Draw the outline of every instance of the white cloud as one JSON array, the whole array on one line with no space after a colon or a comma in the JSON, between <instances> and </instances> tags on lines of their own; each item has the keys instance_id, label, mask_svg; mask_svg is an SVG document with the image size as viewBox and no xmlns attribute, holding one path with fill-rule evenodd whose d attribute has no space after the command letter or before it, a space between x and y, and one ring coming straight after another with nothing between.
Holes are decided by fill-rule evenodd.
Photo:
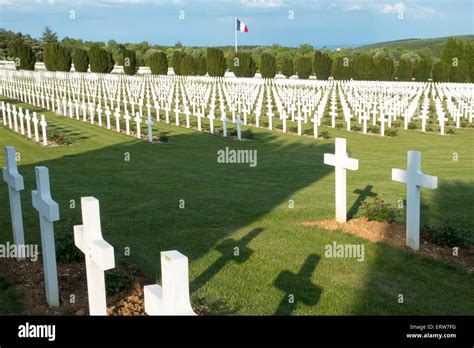
<instances>
[{"instance_id":1,"label":"white cloud","mask_svg":"<svg viewBox=\"0 0 474 348\"><path fill-rule=\"evenodd\" d=\"M343 7L342 9L345 11L349 12L358 11L362 10L362 5L357 3L351 3L353 4L348 4Z\"/></svg>"},{"instance_id":2,"label":"white cloud","mask_svg":"<svg viewBox=\"0 0 474 348\"><path fill-rule=\"evenodd\" d=\"M406 7L404 3L402 2L397 2L399 3L389 4L384 4L379 12L387 14L394 13L396 13L397 14L401 12L405 12L406 11Z\"/></svg>"},{"instance_id":3,"label":"white cloud","mask_svg":"<svg viewBox=\"0 0 474 348\"><path fill-rule=\"evenodd\" d=\"M286 5L280 0L241 0L242 4L247 7L260 8L274 8L285 7Z\"/></svg>"}]
</instances>

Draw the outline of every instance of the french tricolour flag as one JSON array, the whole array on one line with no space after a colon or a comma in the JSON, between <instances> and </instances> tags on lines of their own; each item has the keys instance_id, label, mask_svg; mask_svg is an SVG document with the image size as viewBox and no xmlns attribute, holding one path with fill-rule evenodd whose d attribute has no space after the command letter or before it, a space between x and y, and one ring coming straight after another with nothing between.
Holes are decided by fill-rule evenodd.
<instances>
[{"instance_id":1,"label":"french tricolour flag","mask_svg":"<svg viewBox=\"0 0 474 348\"><path fill-rule=\"evenodd\" d=\"M236 30L239 31L244 32L248 32L248 26L244 23L238 19L236 19Z\"/></svg>"}]
</instances>

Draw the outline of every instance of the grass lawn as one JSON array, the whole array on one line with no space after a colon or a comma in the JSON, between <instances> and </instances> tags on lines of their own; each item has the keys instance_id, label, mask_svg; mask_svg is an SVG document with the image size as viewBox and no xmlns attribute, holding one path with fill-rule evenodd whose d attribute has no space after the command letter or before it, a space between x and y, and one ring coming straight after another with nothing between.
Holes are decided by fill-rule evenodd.
<instances>
[{"instance_id":1,"label":"grass lawn","mask_svg":"<svg viewBox=\"0 0 474 348\"><path fill-rule=\"evenodd\" d=\"M300 226L299 222L334 217L334 169L323 164L323 153L334 151L334 137L347 137L350 156L359 160L359 171L347 173L348 211L359 196L352 191L371 185L380 198L394 205L401 199L405 199L406 186L391 180L391 168L406 168L407 150L422 151L422 168L425 173L438 176L439 189L422 191L422 225L448 217L454 218L467 228L473 230L472 208L474 204L473 151L474 129L458 130L452 137L401 130L397 137L389 138L351 133L342 130L322 127L330 133L331 139L321 140L255 129L255 140L241 142L155 122L154 129L168 133L172 141L166 144L151 144L95 126L45 112L49 125L58 129L72 141L71 146L42 147L2 126L0 130L0 146L13 145L21 154L19 169L24 176L23 213L27 243L40 242L38 215L31 205L31 190L35 189L34 166L43 165L49 167L53 199L59 203L62 221L69 219L81 223L80 196L94 196L100 200L103 236L120 254L128 246L131 251L130 259L149 274L160 278L160 251L176 249L189 257L190 287L193 303L206 303L212 314L251 314L260 315L283 314L316 315L389 314L474 314L474 277L464 269L393 248L382 243L373 243L345 233L333 232ZM258 164L254 169L244 164L217 164L217 151L227 146L233 149L257 149ZM340 244L365 244L365 260L324 258L324 247L334 241ZM6 184L0 186L0 241L12 240ZM397 303L400 293L404 298L404 304ZM290 295L294 295L295 303L287 303ZM75 209L70 208L71 199L76 201ZM453 153L458 153L458 162L453 161ZM179 209L180 200L184 200L184 209ZM2 149L0 165L5 165ZM126 153L130 153L130 161L124 161ZM294 202L294 208L289 208L290 199Z\"/></svg>"},{"instance_id":2,"label":"grass lawn","mask_svg":"<svg viewBox=\"0 0 474 348\"><path fill-rule=\"evenodd\" d=\"M19 314L22 310L22 306L20 302L20 295L13 291L11 287L12 286L8 280L1 276L0 277L0 315L6 315Z\"/></svg>"}]
</instances>

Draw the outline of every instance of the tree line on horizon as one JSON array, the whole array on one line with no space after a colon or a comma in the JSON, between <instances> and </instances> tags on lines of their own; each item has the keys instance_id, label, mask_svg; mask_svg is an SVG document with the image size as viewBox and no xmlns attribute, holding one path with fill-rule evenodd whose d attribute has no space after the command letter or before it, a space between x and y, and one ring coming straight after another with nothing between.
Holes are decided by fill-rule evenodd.
<instances>
[{"instance_id":1,"label":"tree line on horizon","mask_svg":"<svg viewBox=\"0 0 474 348\"><path fill-rule=\"evenodd\" d=\"M184 47L179 43L172 48L149 48L143 55L143 49L134 45L120 45L109 42L106 46L99 43L92 43L66 38L59 42L57 35L47 26L43 33L40 46L30 36L18 35L4 39L5 30L0 31L0 53L7 51L6 56L14 59L17 69L33 70L36 60L43 60L48 71L70 71L73 62L76 71L87 72L89 68L91 72L110 73L116 63L123 66L125 74L132 75L138 71L139 66L149 66L152 74L162 75L167 73L171 65L176 75L203 76L223 76L227 70L234 72L236 77L253 77L258 72L265 78L273 78L278 72L287 77L295 75L304 80L314 75L322 81L331 77L340 80L372 80L427 81L431 79L438 82L474 82L474 44L453 38L448 39L439 57L430 56L427 50L406 52L397 56L393 49L382 48L366 51L344 49L333 52L327 49L317 50L309 45L301 45L298 49L281 47L276 45L269 47L256 47L249 51L244 49L236 53L232 49L223 49L215 47L201 48ZM41 48L40 54L37 47Z\"/></svg>"}]
</instances>

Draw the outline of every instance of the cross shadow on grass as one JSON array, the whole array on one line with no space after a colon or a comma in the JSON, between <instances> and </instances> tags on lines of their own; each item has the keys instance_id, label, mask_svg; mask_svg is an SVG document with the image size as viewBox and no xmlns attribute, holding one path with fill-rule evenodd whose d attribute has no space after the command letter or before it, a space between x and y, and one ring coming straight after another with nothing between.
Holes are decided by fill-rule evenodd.
<instances>
[{"instance_id":1,"label":"cross shadow on grass","mask_svg":"<svg viewBox=\"0 0 474 348\"><path fill-rule=\"evenodd\" d=\"M359 195L354 203L351 207L348 212L348 218L351 219L355 217L359 211L359 210L362 205L366 200L369 197L377 197L377 193L373 192L372 193L373 185L368 185L363 189L357 189L353 191L355 193L360 194Z\"/></svg>"},{"instance_id":2,"label":"cross shadow on grass","mask_svg":"<svg viewBox=\"0 0 474 348\"><path fill-rule=\"evenodd\" d=\"M434 199L429 203L421 193L421 226L430 223L435 223L448 218L458 223L471 231L471 237L474 238L474 220L472 217L472 210L474 206L474 184L466 182L447 180L440 180L438 188L433 191ZM449 216L445 213L449 211ZM455 209L451 208L458 207Z\"/></svg>"},{"instance_id":3,"label":"cross shadow on grass","mask_svg":"<svg viewBox=\"0 0 474 348\"><path fill-rule=\"evenodd\" d=\"M227 263L234 261L240 264L248 260L254 251L247 247L249 243L260 234L264 230L261 228L255 228L239 240L232 239L227 239L217 245L214 249L218 250L221 254L221 257L208 267L207 270L194 279L190 285L191 290L197 290L225 267Z\"/></svg>"},{"instance_id":4,"label":"cross shadow on grass","mask_svg":"<svg viewBox=\"0 0 474 348\"><path fill-rule=\"evenodd\" d=\"M311 254L307 258L298 273L293 273L289 271L284 271L279 274L274 283L275 287L285 292L285 296L282 299L274 315L291 315L298 303L302 303L308 306L313 306L317 304L322 293L322 289L312 283L311 278L316 269L316 267L320 260L320 256L315 254Z\"/></svg>"},{"instance_id":5,"label":"cross shadow on grass","mask_svg":"<svg viewBox=\"0 0 474 348\"><path fill-rule=\"evenodd\" d=\"M80 122L61 117L60 127L73 129L85 137L89 136L88 128L94 129L93 136L80 140L73 146L57 147L48 151L57 151L57 156L44 162L40 146L16 143L19 151L31 153L35 160L27 164L19 163L19 171L24 176L25 186L22 196L26 240L31 243L39 242L38 213L31 207L30 191L36 189L34 167L40 164L49 168L52 196L59 204L61 220L54 227L60 229L63 222L75 215L80 217L80 198L93 195L100 201L102 230L105 239L119 252L128 247L133 262L150 275L159 279L161 274L160 251L178 250L188 257L190 264L191 295L200 297L202 288L213 282L214 276L229 264L246 262L254 251L248 246L264 229L255 227L241 239L233 237L235 233L263 217L295 193L316 182L332 172L331 168L323 165L323 154L334 150L333 144L323 141L284 139L270 132L258 132L253 140L240 142L235 139L190 131L180 128L178 132L172 127L155 122L154 132L169 132L172 142L163 144L151 144ZM217 162L217 152L226 148L258 151L258 165L252 168L247 164L222 164ZM8 200L0 199L0 238L11 240ZM208 258L213 249L219 251L222 256L215 262L210 261L203 270L195 271L192 265L195 261ZM0 197L7 197L6 185L0 185ZM233 254L235 246L239 248L239 257ZM239 267L233 267L231 271L239 273ZM226 302L222 297L211 300ZM227 308L224 302L218 307Z\"/></svg>"}]
</instances>

